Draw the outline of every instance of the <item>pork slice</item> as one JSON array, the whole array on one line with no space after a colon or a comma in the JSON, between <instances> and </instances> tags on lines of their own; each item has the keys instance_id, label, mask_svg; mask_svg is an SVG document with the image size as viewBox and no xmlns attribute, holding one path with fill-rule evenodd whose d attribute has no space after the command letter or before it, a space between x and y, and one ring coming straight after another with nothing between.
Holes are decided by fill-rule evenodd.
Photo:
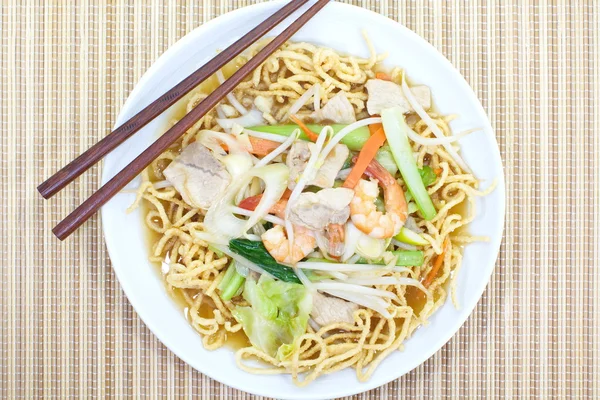
<instances>
[{"instance_id":1,"label":"pork slice","mask_svg":"<svg viewBox=\"0 0 600 400\"><path fill-rule=\"evenodd\" d=\"M290 221L294 224L303 226L315 231L319 231L323 230L330 224L345 224L349 217L350 212L349 205L354 195L353 190L346 188L328 188L315 193L306 192L301 194L296 202L290 206Z\"/></svg>"},{"instance_id":2,"label":"pork slice","mask_svg":"<svg viewBox=\"0 0 600 400\"><path fill-rule=\"evenodd\" d=\"M349 154L349 150L347 146L342 144L336 144L333 148L313 178L308 184L324 188L332 188L337 175L342 168ZM311 148L314 148L315 144L304 141L298 141L291 147L286 160L286 163L290 170L290 173L288 186L290 190L294 189L301 175L304 171L311 155Z\"/></svg>"},{"instance_id":3,"label":"pork slice","mask_svg":"<svg viewBox=\"0 0 600 400\"><path fill-rule=\"evenodd\" d=\"M219 196L227 187L231 181L231 177L221 162L217 160L205 146L197 142L194 142L184 148L180 155L173 160L163 172L166 178L182 196L183 200L191 206L197 208L208 209Z\"/></svg>"},{"instance_id":4,"label":"pork slice","mask_svg":"<svg viewBox=\"0 0 600 400\"><path fill-rule=\"evenodd\" d=\"M367 109L370 115L375 115L380 114L383 109L394 107L401 107L403 114L415 111L404 95L400 86L394 82L377 79L372 79L367 81L366 86L368 93ZM429 87L422 85L409 88L420 105L427 111L431 106L431 93Z\"/></svg>"},{"instance_id":5,"label":"pork slice","mask_svg":"<svg viewBox=\"0 0 600 400\"><path fill-rule=\"evenodd\" d=\"M347 97L343 92L339 92L327 102L321 110L313 112L311 116L316 122L326 121L339 124L350 124L357 121L354 109Z\"/></svg>"},{"instance_id":6,"label":"pork slice","mask_svg":"<svg viewBox=\"0 0 600 400\"><path fill-rule=\"evenodd\" d=\"M339 298L327 296L317 292L313 294L313 307L311 312L311 316L314 321L321 326L325 326L335 323L348 323L353 324L354 320L353 313L359 308L357 304L349 302Z\"/></svg>"}]
</instances>

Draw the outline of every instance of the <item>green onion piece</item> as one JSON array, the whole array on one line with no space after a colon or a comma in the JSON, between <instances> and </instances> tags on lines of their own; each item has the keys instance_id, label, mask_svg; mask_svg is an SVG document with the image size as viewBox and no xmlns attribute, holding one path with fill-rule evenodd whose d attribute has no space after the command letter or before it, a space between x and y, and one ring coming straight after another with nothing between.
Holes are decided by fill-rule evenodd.
<instances>
[{"instance_id":1,"label":"green onion piece","mask_svg":"<svg viewBox=\"0 0 600 400\"><path fill-rule=\"evenodd\" d=\"M224 257L225 254L211 245L208 245L208 249L212 251L218 258L220 258Z\"/></svg>"},{"instance_id":2,"label":"green onion piece","mask_svg":"<svg viewBox=\"0 0 600 400\"><path fill-rule=\"evenodd\" d=\"M414 251L401 250L391 252L397 257L396 266L421 266L424 261L424 255L423 251Z\"/></svg>"},{"instance_id":3,"label":"green onion piece","mask_svg":"<svg viewBox=\"0 0 600 400\"><path fill-rule=\"evenodd\" d=\"M323 258L310 258L306 259L306 262L312 262L329 263L333 263L333 261ZM305 274L310 270L303 270L305 273Z\"/></svg>"},{"instance_id":4,"label":"green onion piece","mask_svg":"<svg viewBox=\"0 0 600 400\"><path fill-rule=\"evenodd\" d=\"M424 239L421 235L404 227L402 227L398 235L393 238L401 242L413 245L420 246L428 245L430 243Z\"/></svg>"},{"instance_id":5,"label":"green onion piece","mask_svg":"<svg viewBox=\"0 0 600 400\"><path fill-rule=\"evenodd\" d=\"M395 266L421 266L424 261L424 255L423 251L414 251L401 250L397 251L392 251L392 254L397 257ZM369 264L365 258L360 258L357 262L357 264ZM371 262L371 264L380 265L386 265L382 260L378 260L380 261Z\"/></svg>"},{"instance_id":6,"label":"green onion piece","mask_svg":"<svg viewBox=\"0 0 600 400\"><path fill-rule=\"evenodd\" d=\"M363 126L347 134L341 141L341 143L346 145L351 151L360 151L365 143L370 138L370 133L367 126ZM286 125L269 125L249 127L248 129L254 131L275 134L289 137L299 126L292 124ZM318 134L327 125L307 124L308 128ZM332 124L331 126L335 134L348 125L341 124ZM299 137L304 140L308 140L308 137L302 132Z\"/></svg>"},{"instance_id":7,"label":"green onion piece","mask_svg":"<svg viewBox=\"0 0 600 400\"><path fill-rule=\"evenodd\" d=\"M382 120L386 137L399 170L423 217L427 220L434 218L437 212L433 204L419 173L412 149L406 133L410 128L407 124L400 108L396 107L387 109L381 111Z\"/></svg>"},{"instance_id":8,"label":"green onion piece","mask_svg":"<svg viewBox=\"0 0 600 400\"><path fill-rule=\"evenodd\" d=\"M390 147L386 145L380 148L376 153L375 158L390 174L394 175L398 172L398 168L393 157Z\"/></svg>"},{"instance_id":9,"label":"green onion piece","mask_svg":"<svg viewBox=\"0 0 600 400\"><path fill-rule=\"evenodd\" d=\"M223 278L218 286L219 290L221 291L220 296L222 300L227 301L234 297L238 292L244 283L246 278L237 272L235 264L235 261L232 261L227 269Z\"/></svg>"},{"instance_id":10,"label":"green onion piece","mask_svg":"<svg viewBox=\"0 0 600 400\"><path fill-rule=\"evenodd\" d=\"M317 273L316 271L312 270L303 270L304 273L309 280L309 281L314 282L318 282L326 279L330 279L331 277L330 275L325 272L321 273ZM321 260L316 262L326 262Z\"/></svg>"},{"instance_id":11,"label":"green onion piece","mask_svg":"<svg viewBox=\"0 0 600 400\"><path fill-rule=\"evenodd\" d=\"M417 205L413 202L409 202L407 208L408 208L407 210L409 215L414 213L419 210L418 209Z\"/></svg>"}]
</instances>

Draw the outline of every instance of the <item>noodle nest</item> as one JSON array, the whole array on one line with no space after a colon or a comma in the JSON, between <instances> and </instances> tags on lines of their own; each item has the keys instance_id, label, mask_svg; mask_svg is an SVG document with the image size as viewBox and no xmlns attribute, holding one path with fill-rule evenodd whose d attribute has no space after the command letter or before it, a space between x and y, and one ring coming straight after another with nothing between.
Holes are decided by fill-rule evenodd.
<instances>
[{"instance_id":1,"label":"noodle nest","mask_svg":"<svg viewBox=\"0 0 600 400\"><path fill-rule=\"evenodd\" d=\"M369 309L359 308L354 314L355 324L338 323L323 327L316 331L309 326L290 357L282 362L248 344L236 351L236 361L242 370L259 374L289 374L297 385L304 386L319 376L353 367L360 382L367 380L381 361L395 350L402 350L403 342L445 302L449 292L456 307L455 282L461 263L463 245L486 238L473 237L461 229L474 219L475 197L489 193L479 191L477 178L461 169L442 146L422 146L414 143L413 150L418 155L417 163L420 168L426 163L439 173L436 182L429 187L428 191L438 212L435 218L429 221L416 218L416 224L430 244L424 250L424 264L404 272L394 272L384 268L371 273L378 277L386 276L419 278L427 275L435 259L443 250L444 242L449 239L441 270L429 287L431 298L427 302L423 294L405 285L377 285L376 288L392 292L397 297L389 300L388 310L392 316L386 318ZM194 232L203 230L203 211L186 204L174 188L157 185L165 179L161 171L204 129L222 131L216 121L219 112L215 108L198 121L184 136L142 173L142 182L131 210L143 205L145 223L153 235L150 261L164 264L163 275L167 288L184 300L189 323L201 334L204 348L215 349L225 345L229 337L241 331L242 327L232 315L232 308L246 302L239 296L230 301L222 301L216 289L226 270L229 260L226 256L219 257L205 242L194 238ZM364 84L375 75L385 55L377 55L369 40L365 37L370 56L366 58L341 55L330 49L307 43L287 43L232 92L244 107L251 107L257 97L275 99L271 112L262 116L270 123L283 123L291 105L316 83L320 84L319 99L323 105L338 92L344 91L359 119L368 117L365 106L367 94ZM406 120L413 130L424 138L434 136L426 123L414 114ZM449 124L454 117L428 112L430 116L446 136L451 135ZM187 113L208 95L200 89L188 97L186 108ZM236 60L237 65L242 64L268 42L262 41ZM305 118L314 111L313 102L309 102L296 114ZM401 83L403 71L395 67L390 74L393 81ZM231 105L226 99L220 105Z\"/></svg>"}]
</instances>

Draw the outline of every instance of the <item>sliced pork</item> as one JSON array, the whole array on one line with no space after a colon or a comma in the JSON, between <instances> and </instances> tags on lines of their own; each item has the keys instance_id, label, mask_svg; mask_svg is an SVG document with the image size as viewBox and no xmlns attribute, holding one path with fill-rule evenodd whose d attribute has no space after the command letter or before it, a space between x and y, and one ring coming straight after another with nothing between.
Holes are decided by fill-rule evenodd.
<instances>
[{"instance_id":1,"label":"sliced pork","mask_svg":"<svg viewBox=\"0 0 600 400\"><path fill-rule=\"evenodd\" d=\"M323 326L329 325L335 323L348 323L353 324L354 320L353 313L359 308L357 304L353 303L334 297L324 295L317 292L313 294L313 307L311 313L311 317L318 325Z\"/></svg>"},{"instance_id":2,"label":"sliced pork","mask_svg":"<svg viewBox=\"0 0 600 400\"><path fill-rule=\"evenodd\" d=\"M231 181L231 177L221 162L217 160L205 146L195 141L189 145L183 150L179 156L175 158L163 172L166 178L182 196L183 200L191 206L197 208L208 209L212 204L227 187Z\"/></svg>"},{"instance_id":3,"label":"sliced pork","mask_svg":"<svg viewBox=\"0 0 600 400\"><path fill-rule=\"evenodd\" d=\"M322 122L322 121L339 124L350 124L356 121L356 115L353 107L346 96L343 92L340 92L330 99L320 111L316 112L316 111L311 115L315 122Z\"/></svg>"},{"instance_id":4,"label":"sliced pork","mask_svg":"<svg viewBox=\"0 0 600 400\"><path fill-rule=\"evenodd\" d=\"M402 92L402 88L394 82L377 79L372 79L367 81L366 86L368 93L367 109L370 115L379 115L383 109L393 107L399 107L406 113L414 111L406 98ZM426 86L415 86L410 89L420 105L427 111L431 106L431 94L430 89Z\"/></svg>"},{"instance_id":5,"label":"sliced pork","mask_svg":"<svg viewBox=\"0 0 600 400\"><path fill-rule=\"evenodd\" d=\"M345 188L328 188L315 193L306 192L301 194L296 202L291 206L290 213L290 221L295 224L303 226L315 231L319 231L323 230L330 224L345 224L349 217L350 210L349 205L354 195L353 190Z\"/></svg>"},{"instance_id":6,"label":"sliced pork","mask_svg":"<svg viewBox=\"0 0 600 400\"><path fill-rule=\"evenodd\" d=\"M337 175L342 168L349 154L349 150L347 146L342 144L336 144L323 163L323 164L318 170L314 178L307 184L325 188L332 188ZM289 189L293 190L306 166L311 155L311 148L314 148L315 144L304 141L298 141L291 147L285 163L290 169L289 183L288 185Z\"/></svg>"}]
</instances>

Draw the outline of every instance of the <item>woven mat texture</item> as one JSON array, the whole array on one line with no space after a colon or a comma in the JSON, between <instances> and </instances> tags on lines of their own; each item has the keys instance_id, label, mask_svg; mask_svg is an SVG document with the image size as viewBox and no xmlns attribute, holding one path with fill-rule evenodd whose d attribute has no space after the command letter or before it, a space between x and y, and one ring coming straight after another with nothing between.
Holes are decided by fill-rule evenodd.
<instances>
[{"instance_id":1,"label":"woven mat texture","mask_svg":"<svg viewBox=\"0 0 600 400\"><path fill-rule=\"evenodd\" d=\"M381 13L409 27L438 48L466 77L491 118L504 161L507 184L507 207L505 237L493 277L473 314L452 340L423 365L396 381L355 398L600 398L600 231L600 10L594 1L489 1L449 2L365 0L349 2ZM34 189L42 180L108 133L128 94L144 72L170 45L194 28L219 15L256 1L205 0L172 2L154 0L118 1L2 1L0 7L0 149L0 253L0 398L83 398L149 396L155 398L253 398L199 374L167 350L142 323L126 299L112 270L97 216L62 244L51 235L51 227L98 188L100 168L94 168L52 200L44 202Z\"/></svg>"}]
</instances>

